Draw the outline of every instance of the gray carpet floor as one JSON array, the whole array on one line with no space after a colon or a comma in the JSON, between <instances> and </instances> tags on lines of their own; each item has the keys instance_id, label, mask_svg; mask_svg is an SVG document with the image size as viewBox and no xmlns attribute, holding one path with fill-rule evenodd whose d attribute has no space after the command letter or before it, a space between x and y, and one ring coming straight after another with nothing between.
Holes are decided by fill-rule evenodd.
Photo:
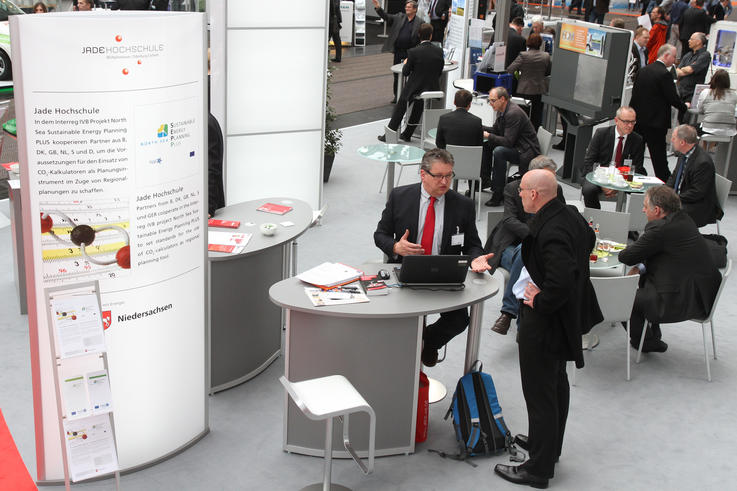
<instances>
[{"instance_id":1,"label":"gray carpet floor","mask_svg":"<svg viewBox=\"0 0 737 491\"><path fill-rule=\"evenodd\" d=\"M735 280L728 282L716 315L718 360L712 360L713 383L705 381L700 327L690 322L663 326L668 353L647 355L639 365L633 365L633 380L625 382L626 337L621 327L600 326L595 328L602 344L586 354L586 368L577 371L563 453L550 488L565 490L734 490L737 448L737 346ZM277 379L284 371L281 357L255 379L209 398L211 433L193 447L167 461L121 478L123 490L292 490L322 479L322 459L291 454L282 451L283 391ZM328 259L356 265L382 256L371 238L386 197L378 191L384 167L356 155L358 146L375 142L384 121L344 129L345 141L324 194L328 209L322 225L309 230L300 240L298 269L302 271ZM477 459L477 467L441 458L427 449L455 450L452 423L443 420L450 398L430 407L429 438L411 455L377 458L375 473L364 478L351 461L335 461L332 480L358 490L403 490L520 489L493 475L493 464L509 462L505 456ZM28 469L35 475L35 458L27 317L19 315L12 278L10 227L0 228L0 239L5 251L0 257L0 305L4 314L0 320L0 406ZM520 383L514 328L504 337L488 330L498 315L501 299L496 295L485 304L480 356L486 370L494 376L506 422L513 433L527 432L527 416ZM465 335L449 342L447 360L427 372L452 389L462 371ZM737 201L730 199L721 231L737 245ZM115 484L108 480L74 485L75 490L112 490ZM402 184L418 181L416 170L411 168L402 175ZM566 198L577 199L579 191L565 184ZM485 236L485 219L478 222L481 235ZM561 152L551 155L560 163ZM6 203L0 210L7 215Z\"/></svg>"}]
</instances>

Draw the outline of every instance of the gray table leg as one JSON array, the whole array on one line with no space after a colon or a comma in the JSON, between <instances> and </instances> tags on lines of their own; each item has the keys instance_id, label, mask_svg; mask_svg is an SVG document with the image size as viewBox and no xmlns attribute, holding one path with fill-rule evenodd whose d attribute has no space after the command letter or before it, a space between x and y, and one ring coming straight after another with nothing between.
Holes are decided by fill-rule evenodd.
<instances>
[{"instance_id":1,"label":"gray table leg","mask_svg":"<svg viewBox=\"0 0 737 491\"><path fill-rule=\"evenodd\" d=\"M626 199L627 194L623 191L619 191L617 194L616 211L619 212L623 212L625 211Z\"/></svg>"},{"instance_id":2,"label":"gray table leg","mask_svg":"<svg viewBox=\"0 0 737 491\"><path fill-rule=\"evenodd\" d=\"M387 162L387 168L386 191L387 202L390 194L394 187L395 166L395 162Z\"/></svg>"},{"instance_id":3,"label":"gray table leg","mask_svg":"<svg viewBox=\"0 0 737 491\"><path fill-rule=\"evenodd\" d=\"M470 372L473 365L478 358L479 354L481 329L484 302L482 301L472 305L470 308L470 316L467 336L466 351L464 367L464 374Z\"/></svg>"}]
</instances>

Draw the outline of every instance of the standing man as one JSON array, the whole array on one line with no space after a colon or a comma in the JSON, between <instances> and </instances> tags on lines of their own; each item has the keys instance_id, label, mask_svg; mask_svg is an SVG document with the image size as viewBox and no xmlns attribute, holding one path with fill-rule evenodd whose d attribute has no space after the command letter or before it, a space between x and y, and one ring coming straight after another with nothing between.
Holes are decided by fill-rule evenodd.
<instances>
[{"instance_id":1,"label":"standing man","mask_svg":"<svg viewBox=\"0 0 737 491\"><path fill-rule=\"evenodd\" d=\"M655 61L657 56L657 52L662 45L666 43L668 24L665 20L665 14L663 8L659 6L655 6L650 13L650 16L652 27L649 33L650 38L647 44L648 56L648 63L651 63Z\"/></svg>"},{"instance_id":2,"label":"standing man","mask_svg":"<svg viewBox=\"0 0 737 491\"><path fill-rule=\"evenodd\" d=\"M674 131L671 140L674 150L679 156L678 162L671 177L667 182L667 186L675 190L680 199L683 211L691 217L698 228L713 222L723 217L723 212L719 206L715 188L715 166L709 154L698 145L698 138L696 129L689 125L679 125Z\"/></svg>"},{"instance_id":3,"label":"standing man","mask_svg":"<svg viewBox=\"0 0 737 491\"><path fill-rule=\"evenodd\" d=\"M696 318L705 318L711 309L722 278L713 263L711 254L705 241L691 218L681 210L681 202L672 188L665 186L657 186L648 189L645 196L643 210L648 220L644 233L637 240L619 253L619 260L626 265L634 266L628 274L640 274L639 287L636 294L630 321L630 346L638 348L645 320L651 321L651 325L644 337L643 352L666 352L668 345L661 340L660 323L671 323Z\"/></svg>"},{"instance_id":4,"label":"standing man","mask_svg":"<svg viewBox=\"0 0 737 491\"><path fill-rule=\"evenodd\" d=\"M341 62L342 54L342 46L340 36L340 32L342 21L342 14L340 10L340 0L330 0L329 9L329 25L330 37L334 44L336 54L332 61L339 63Z\"/></svg>"},{"instance_id":5,"label":"standing man","mask_svg":"<svg viewBox=\"0 0 737 491\"><path fill-rule=\"evenodd\" d=\"M633 87L630 105L637 112L638 120L634 130L641 135L649 150L655 174L660 179L665 182L671 174L668 168L666 149L666 134L671 125L671 106L685 112L687 108L678 95L673 78L669 69L675 61L676 50L671 44L665 44L658 50L658 58L655 62L640 69Z\"/></svg>"},{"instance_id":6,"label":"standing man","mask_svg":"<svg viewBox=\"0 0 737 491\"><path fill-rule=\"evenodd\" d=\"M605 16L609 9L610 0L585 0L584 5L588 22L603 25Z\"/></svg>"},{"instance_id":7,"label":"standing man","mask_svg":"<svg viewBox=\"0 0 737 491\"><path fill-rule=\"evenodd\" d=\"M417 2L413 0L407 0L405 4L405 13L388 14L381 8L378 0L373 0L373 4L377 13L387 24L391 28L387 38L382 48L382 52L393 52L394 56L393 64L397 64L403 62L407 57L408 50L419 43L419 30L421 22L416 16L418 7ZM394 74L394 83L393 87L394 99L396 101L398 78L398 74Z\"/></svg>"},{"instance_id":8,"label":"standing man","mask_svg":"<svg viewBox=\"0 0 737 491\"><path fill-rule=\"evenodd\" d=\"M644 27L640 26L635 30L632 48L631 48L633 59L632 69L633 79L635 78L640 68L645 67L648 63L648 51L647 46L650 39L649 31Z\"/></svg>"},{"instance_id":9,"label":"standing man","mask_svg":"<svg viewBox=\"0 0 737 491\"><path fill-rule=\"evenodd\" d=\"M668 43L674 46L676 46L679 51L683 49L680 45L680 29L679 25L682 14L689 8L688 0L675 0L669 12L670 18L669 22L670 32L668 39Z\"/></svg>"},{"instance_id":10,"label":"standing man","mask_svg":"<svg viewBox=\"0 0 737 491\"><path fill-rule=\"evenodd\" d=\"M680 96L682 101L690 105L696 85L704 83L707 71L711 63L711 55L706 49L706 36L701 32L694 32L688 40L688 44L690 51L682 57L681 62L676 71L678 78L678 85Z\"/></svg>"},{"instance_id":11,"label":"standing man","mask_svg":"<svg viewBox=\"0 0 737 491\"><path fill-rule=\"evenodd\" d=\"M505 56L505 69L516 59L520 52L524 51L526 48L526 43L525 38L521 35L524 25L523 19L519 17L515 17L510 21Z\"/></svg>"},{"instance_id":12,"label":"standing man","mask_svg":"<svg viewBox=\"0 0 737 491\"><path fill-rule=\"evenodd\" d=\"M612 161L618 167L624 165L625 158L631 160L633 169L636 173L646 175L643 164L644 158L644 144L641 136L633 131L636 121L636 113L631 107L623 106L617 110L615 118L615 125L597 129L586 151L584 163L583 176L593 171L595 165L608 167ZM605 188L595 185L584 179L582 185L582 193L586 207L600 209L599 193L603 193L607 197L616 196L617 190Z\"/></svg>"},{"instance_id":13,"label":"standing man","mask_svg":"<svg viewBox=\"0 0 737 491\"><path fill-rule=\"evenodd\" d=\"M581 336L603 319L589 276L589 254L596 240L593 231L575 208L567 206L556 199L557 183L553 174L545 170L531 170L523 176L519 190L525 212L536 214L529 222L529 235L522 241L522 256L525 267L514 287L521 300L518 339L519 358L522 387L527 407L529 431L527 439L522 434L518 438L529 453L529 459L521 466L495 465L495 473L513 483L545 488L554 474L555 463L561 453L569 405L569 385L566 373L566 360L574 360L578 369L584 366L581 342Z\"/></svg>"},{"instance_id":14,"label":"standing man","mask_svg":"<svg viewBox=\"0 0 737 491\"><path fill-rule=\"evenodd\" d=\"M438 43L442 46L444 39L445 29L449 19L451 4L451 0L430 0L429 5L428 17L433 28L432 40Z\"/></svg>"},{"instance_id":15,"label":"standing man","mask_svg":"<svg viewBox=\"0 0 737 491\"><path fill-rule=\"evenodd\" d=\"M390 120L387 126L394 131L399 131L401 123L410 103L414 102L410 116L406 127L400 136L405 141L410 142L415 129L420 120L423 109L423 101L414 99L424 91L440 91L440 79L444 64L443 49L431 43L433 27L426 23L421 25L419 31L420 45L410 50L402 68L402 76L408 77ZM386 141L383 134L377 138L381 141Z\"/></svg>"},{"instance_id":16,"label":"standing man","mask_svg":"<svg viewBox=\"0 0 737 491\"><path fill-rule=\"evenodd\" d=\"M493 127L484 127L484 136L488 138L487 146L482 162L482 180L487 180L491 182L492 196L484 205L489 206L499 206L503 200L503 190L506 180L508 163L517 164L521 174L525 173L531 160L541 153L539 144L535 130L529 118L521 108L509 100L509 95L506 89L502 87L494 87L489 94L489 103L497 114Z\"/></svg>"},{"instance_id":17,"label":"standing man","mask_svg":"<svg viewBox=\"0 0 737 491\"><path fill-rule=\"evenodd\" d=\"M710 27L714 20L703 8L704 4L704 0L691 0L689 8L684 11L681 16L679 22L679 34L682 45L682 58L692 49L689 45L688 41L694 33L698 32L705 33L709 32Z\"/></svg>"},{"instance_id":18,"label":"standing man","mask_svg":"<svg viewBox=\"0 0 737 491\"><path fill-rule=\"evenodd\" d=\"M450 189L453 176L454 159L447 151L435 148L426 152L423 157L420 169L421 183L398 187L391 192L374 235L375 244L388 256L390 262L401 263L403 257L410 255L465 254L474 258L471 264L473 271L482 272L490 270L488 260L493 254L484 255L476 227L474 201ZM434 366L437 362L439 349L467 327L469 319L467 308L441 313L438 321L426 327L423 336L422 362L427 366Z\"/></svg>"}]
</instances>

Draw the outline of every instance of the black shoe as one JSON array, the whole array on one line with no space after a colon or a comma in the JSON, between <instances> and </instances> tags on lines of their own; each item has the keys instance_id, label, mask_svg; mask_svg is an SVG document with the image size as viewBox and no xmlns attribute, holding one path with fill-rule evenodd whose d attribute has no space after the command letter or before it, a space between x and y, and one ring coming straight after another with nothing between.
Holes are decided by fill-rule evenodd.
<instances>
[{"instance_id":1,"label":"black shoe","mask_svg":"<svg viewBox=\"0 0 737 491\"><path fill-rule=\"evenodd\" d=\"M341 61L341 59L335 58L334 58L330 60L333 62L338 63L342 62Z\"/></svg>"},{"instance_id":2,"label":"black shoe","mask_svg":"<svg viewBox=\"0 0 737 491\"><path fill-rule=\"evenodd\" d=\"M385 143L386 141L385 135L380 135L376 138L380 141Z\"/></svg>"},{"instance_id":3,"label":"black shoe","mask_svg":"<svg viewBox=\"0 0 737 491\"><path fill-rule=\"evenodd\" d=\"M499 206L501 205L503 201L503 197L502 193L496 192L494 192L491 198L485 204L485 206L494 207Z\"/></svg>"},{"instance_id":4,"label":"black shoe","mask_svg":"<svg viewBox=\"0 0 737 491\"><path fill-rule=\"evenodd\" d=\"M436 365L438 361L438 350L430 348L422 348L421 359L423 364L428 367L432 367Z\"/></svg>"},{"instance_id":5,"label":"black shoe","mask_svg":"<svg viewBox=\"0 0 737 491\"><path fill-rule=\"evenodd\" d=\"M512 316L505 312L501 312L501 314L494 324L491 328L491 330L497 333L502 335L506 335L510 327Z\"/></svg>"},{"instance_id":6,"label":"black shoe","mask_svg":"<svg viewBox=\"0 0 737 491\"><path fill-rule=\"evenodd\" d=\"M514 443L518 446L525 451L529 452L528 440L528 436L523 434L517 434L514 438Z\"/></svg>"},{"instance_id":7,"label":"black shoe","mask_svg":"<svg viewBox=\"0 0 737 491\"><path fill-rule=\"evenodd\" d=\"M402 134L400 135L400 139L406 142L411 142L412 140L412 135L406 136L408 135Z\"/></svg>"},{"instance_id":8,"label":"black shoe","mask_svg":"<svg viewBox=\"0 0 737 491\"><path fill-rule=\"evenodd\" d=\"M512 466L501 464L497 464L494 469L495 473L504 479L515 484L520 484L527 485L539 489L546 489L548 486L548 479L532 475L521 466Z\"/></svg>"},{"instance_id":9,"label":"black shoe","mask_svg":"<svg viewBox=\"0 0 737 491\"><path fill-rule=\"evenodd\" d=\"M651 352L659 353L663 353L667 351L668 345L661 340L646 340L643 345L642 352L645 353L653 353Z\"/></svg>"}]
</instances>

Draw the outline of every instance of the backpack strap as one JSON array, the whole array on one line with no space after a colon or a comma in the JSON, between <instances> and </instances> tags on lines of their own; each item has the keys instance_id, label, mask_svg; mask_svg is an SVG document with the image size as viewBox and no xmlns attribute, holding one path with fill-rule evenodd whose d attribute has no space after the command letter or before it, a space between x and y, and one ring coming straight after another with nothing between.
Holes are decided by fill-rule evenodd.
<instances>
[{"instance_id":1,"label":"backpack strap","mask_svg":"<svg viewBox=\"0 0 737 491\"><path fill-rule=\"evenodd\" d=\"M474 448L478 442L481 436L481 431L479 413L471 374L468 374L460 379L469 411L469 416L472 428L466 443L467 448Z\"/></svg>"}]
</instances>

